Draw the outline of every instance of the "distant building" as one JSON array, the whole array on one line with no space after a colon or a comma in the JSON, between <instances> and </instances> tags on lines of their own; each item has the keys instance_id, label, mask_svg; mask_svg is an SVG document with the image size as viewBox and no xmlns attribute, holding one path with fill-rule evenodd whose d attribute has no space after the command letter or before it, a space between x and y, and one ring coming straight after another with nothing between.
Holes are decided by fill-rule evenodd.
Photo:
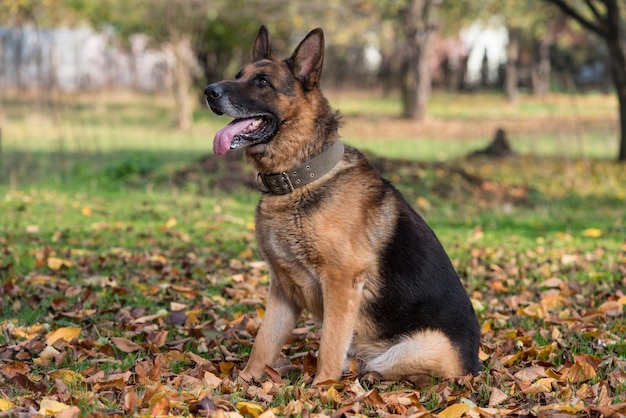
<instances>
[{"instance_id":1,"label":"distant building","mask_svg":"<svg viewBox=\"0 0 626 418\"><path fill-rule=\"evenodd\" d=\"M170 67L174 57L166 51L150 49L146 37L140 35L130 38L130 48L122 48L112 34L104 32L96 32L89 27L69 28L39 29L32 27L8 28L0 27L0 88L45 89L57 89L62 91L97 90L112 88L131 88L144 91L155 92L168 89L171 85Z\"/></svg>"}]
</instances>

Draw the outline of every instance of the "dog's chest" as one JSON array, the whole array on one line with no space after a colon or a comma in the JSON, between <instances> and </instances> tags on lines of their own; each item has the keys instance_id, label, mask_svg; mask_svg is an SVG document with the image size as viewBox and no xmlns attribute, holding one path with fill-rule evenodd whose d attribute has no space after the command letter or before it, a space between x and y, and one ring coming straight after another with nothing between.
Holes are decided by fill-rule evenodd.
<instances>
[{"instance_id":1,"label":"dog's chest","mask_svg":"<svg viewBox=\"0 0 626 418\"><path fill-rule=\"evenodd\" d=\"M328 228L324 219L328 219L324 209L316 208L312 212L309 208L296 205L278 206L265 204L262 200L257 209L256 220L256 232L258 244L261 252L271 268L273 275L272 280L280 280L281 286L290 297L297 301L299 305L321 317L322 311L321 282L324 278L324 266L328 261L328 253L327 246L333 238L328 236Z\"/></svg>"}]
</instances>

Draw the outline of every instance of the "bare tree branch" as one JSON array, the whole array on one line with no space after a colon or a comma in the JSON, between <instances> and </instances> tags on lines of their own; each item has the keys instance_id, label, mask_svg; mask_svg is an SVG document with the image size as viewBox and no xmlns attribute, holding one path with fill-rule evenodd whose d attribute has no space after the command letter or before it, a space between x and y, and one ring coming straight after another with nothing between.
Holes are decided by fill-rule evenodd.
<instances>
[{"instance_id":1,"label":"bare tree branch","mask_svg":"<svg viewBox=\"0 0 626 418\"><path fill-rule=\"evenodd\" d=\"M597 22L598 21L602 24L604 24L606 16L603 16L598 10L596 6L593 2L593 0L585 0L585 2L595 17Z\"/></svg>"},{"instance_id":2,"label":"bare tree branch","mask_svg":"<svg viewBox=\"0 0 626 418\"><path fill-rule=\"evenodd\" d=\"M571 6L564 0L542 0L548 3L552 4L558 7L566 14L577 21L584 27L589 30L604 38L606 34L605 28L586 18L577 10Z\"/></svg>"}]
</instances>

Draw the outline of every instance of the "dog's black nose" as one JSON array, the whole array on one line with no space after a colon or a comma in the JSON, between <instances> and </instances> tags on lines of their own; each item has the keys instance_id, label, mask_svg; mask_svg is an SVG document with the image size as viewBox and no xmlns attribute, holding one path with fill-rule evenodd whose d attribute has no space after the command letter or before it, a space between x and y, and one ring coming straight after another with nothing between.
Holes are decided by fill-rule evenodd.
<instances>
[{"instance_id":1,"label":"dog's black nose","mask_svg":"<svg viewBox=\"0 0 626 418\"><path fill-rule=\"evenodd\" d=\"M223 93L223 89L219 83L214 83L205 87L204 91L205 95L208 99L216 99L220 97Z\"/></svg>"}]
</instances>

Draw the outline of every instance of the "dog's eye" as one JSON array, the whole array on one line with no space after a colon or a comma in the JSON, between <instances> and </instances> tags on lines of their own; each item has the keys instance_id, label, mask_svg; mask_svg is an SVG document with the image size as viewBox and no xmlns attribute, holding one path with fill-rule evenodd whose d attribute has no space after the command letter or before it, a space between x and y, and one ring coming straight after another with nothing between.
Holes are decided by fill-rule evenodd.
<instances>
[{"instance_id":1,"label":"dog's eye","mask_svg":"<svg viewBox=\"0 0 626 418\"><path fill-rule=\"evenodd\" d=\"M268 79L264 77L259 77L257 81L258 86L261 87L266 87L270 86L270 83Z\"/></svg>"}]
</instances>

